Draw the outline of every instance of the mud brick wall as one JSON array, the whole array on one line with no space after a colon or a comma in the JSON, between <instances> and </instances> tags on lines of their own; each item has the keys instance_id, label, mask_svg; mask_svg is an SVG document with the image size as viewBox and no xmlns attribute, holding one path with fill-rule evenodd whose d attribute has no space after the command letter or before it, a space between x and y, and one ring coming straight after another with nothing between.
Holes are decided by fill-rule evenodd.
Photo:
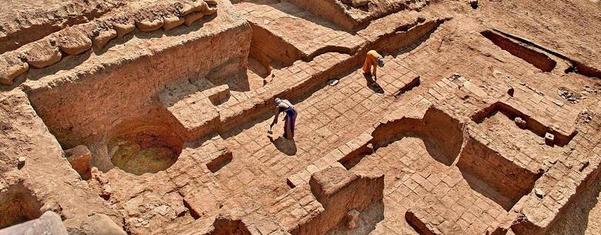
<instances>
[{"instance_id":1,"label":"mud brick wall","mask_svg":"<svg viewBox=\"0 0 601 235\"><path fill-rule=\"evenodd\" d=\"M199 34L190 39L164 49L151 50L148 54L140 55L117 61L112 64L93 69L83 74L75 74L76 78L70 78L71 81L52 88L44 87L30 91L30 99L38 114L44 119L46 124L63 145L70 146L79 144L80 140L109 134L112 128L125 121L132 120L145 120L152 116L170 116L165 111L161 111L159 103L155 96L167 83L180 79L199 78L204 76L215 68L227 66L227 61L237 63L236 67L241 71L245 68L250 47L251 30L249 25L243 21L239 21L232 27L222 29L215 34L205 35ZM228 77L227 73L219 76Z\"/></svg>"},{"instance_id":2,"label":"mud brick wall","mask_svg":"<svg viewBox=\"0 0 601 235\"><path fill-rule=\"evenodd\" d=\"M253 31L251 50L251 55L259 60L265 66L272 64L278 66L290 66L297 60L301 59L303 56L302 52L297 49L284 40L265 29L257 25L251 23Z\"/></svg>"},{"instance_id":3,"label":"mud brick wall","mask_svg":"<svg viewBox=\"0 0 601 235\"><path fill-rule=\"evenodd\" d=\"M343 221L348 211L354 209L361 211L365 210L371 205L383 199L384 180L384 176L361 176L349 174L346 182L343 181L335 183L338 184L334 188L326 189L321 188L323 182L317 182L313 176L310 182L311 190L317 199L323 206L325 210L321 213L305 223L300 225L289 233L294 234L325 234L330 230L334 228ZM316 174L322 173L325 171L337 171L342 172L346 170L339 168L330 168Z\"/></svg>"},{"instance_id":4,"label":"mud brick wall","mask_svg":"<svg viewBox=\"0 0 601 235\"><path fill-rule=\"evenodd\" d=\"M499 154L472 137L469 137L461 153L457 166L463 172L469 174L481 180L498 193L503 195L495 195L495 201L508 210L527 193L531 191L540 174L526 170L516 165Z\"/></svg>"},{"instance_id":5,"label":"mud brick wall","mask_svg":"<svg viewBox=\"0 0 601 235\"><path fill-rule=\"evenodd\" d=\"M349 15L345 13L342 9L344 9L341 3L335 0L289 0L294 4L309 11L314 14L320 16L333 22L340 26L346 30L354 30L359 27L358 23Z\"/></svg>"}]
</instances>

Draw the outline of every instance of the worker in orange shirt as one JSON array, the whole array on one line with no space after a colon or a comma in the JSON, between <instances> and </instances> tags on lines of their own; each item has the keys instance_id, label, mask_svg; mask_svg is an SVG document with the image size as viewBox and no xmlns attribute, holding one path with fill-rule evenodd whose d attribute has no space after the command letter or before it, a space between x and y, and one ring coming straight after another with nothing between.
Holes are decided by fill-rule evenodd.
<instances>
[{"instance_id":1,"label":"worker in orange shirt","mask_svg":"<svg viewBox=\"0 0 601 235\"><path fill-rule=\"evenodd\" d=\"M371 71L373 67L373 72L374 80L378 79L377 78L377 67L383 67L384 65L383 58L378 52L374 50L371 50L367 52L364 64L362 68L365 76L370 76L373 75Z\"/></svg>"}]
</instances>

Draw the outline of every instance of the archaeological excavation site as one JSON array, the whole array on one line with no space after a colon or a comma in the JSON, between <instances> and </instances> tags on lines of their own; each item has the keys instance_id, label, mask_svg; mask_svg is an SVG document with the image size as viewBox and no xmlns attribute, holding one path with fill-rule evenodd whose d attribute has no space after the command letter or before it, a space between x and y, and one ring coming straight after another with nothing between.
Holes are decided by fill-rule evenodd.
<instances>
[{"instance_id":1,"label":"archaeological excavation site","mask_svg":"<svg viewBox=\"0 0 601 235\"><path fill-rule=\"evenodd\" d=\"M0 5L0 235L39 234L109 235L148 234L270 235L417 234L601 234L601 1L595 0L3 0Z\"/></svg>"}]
</instances>

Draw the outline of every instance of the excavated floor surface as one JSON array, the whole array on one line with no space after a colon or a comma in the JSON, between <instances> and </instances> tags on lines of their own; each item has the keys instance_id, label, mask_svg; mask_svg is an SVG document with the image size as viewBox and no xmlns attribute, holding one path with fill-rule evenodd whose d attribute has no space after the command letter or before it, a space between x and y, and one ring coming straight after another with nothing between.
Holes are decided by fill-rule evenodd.
<instances>
[{"instance_id":1,"label":"excavated floor surface","mask_svg":"<svg viewBox=\"0 0 601 235\"><path fill-rule=\"evenodd\" d=\"M259 0L11 1L0 6L0 203L0 229L36 219L49 210L59 214L69 234L93 234L96 227L118 234L601 234L601 56L601 5L597 0L535 1L479 1L476 8L467 1L370 1L361 7L358 0ZM294 140L284 139L282 120L268 134L276 97L290 99L298 113ZM375 77L362 74L361 66L368 50L381 52L384 63Z\"/></svg>"}]
</instances>

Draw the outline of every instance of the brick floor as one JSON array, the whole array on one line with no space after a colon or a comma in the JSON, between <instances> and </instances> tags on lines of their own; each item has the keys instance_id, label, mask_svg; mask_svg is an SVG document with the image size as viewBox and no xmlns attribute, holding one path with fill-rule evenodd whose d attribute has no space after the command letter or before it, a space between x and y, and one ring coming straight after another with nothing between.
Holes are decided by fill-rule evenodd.
<instances>
[{"instance_id":1,"label":"brick floor","mask_svg":"<svg viewBox=\"0 0 601 235\"><path fill-rule=\"evenodd\" d=\"M572 86L591 83L578 76L558 71L542 73L531 65L502 50L480 35L484 23L460 15L439 25L433 33L417 39L412 45L384 55L385 66L379 69L375 84L365 78L360 69L361 55L384 36L404 34L406 29L431 20L447 18L435 10L403 11L375 21L356 33L345 31L289 2L264 4L242 1L232 6L256 28L265 29L304 55L289 66L274 69L270 82L244 90L225 83L196 83L206 78L195 78L165 87L152 101L166 110L186 131L186 144L176 163L164 172L134 176L118 169L95 173L89 191L103 196L96 204L107 204L120 213L135 234L163 229L164 233L195 232L211 224L219 214L226 214L240 218L251 232L263 234L282 234L311 219L325 209L314 197L308 182L313 174L326 168L343 167L355 173L384 175L384 220L377 224L373 234L415 234L414 223L423 223L427 229L437 233L451 234L466 233L473 234L509 230L525 233L544 232L591 182L598 180L601 163L601 121L585 116L601 112L596 94L577 102L566 102L558 93L558 83ZM373 147L377 128L401 120L409 120L438 129L446 128L426 121L424 115L435 108L460 124L461 151L450 163L437 160L441 143L415 133L405 132L403 137L368 154L363 153ZM274 97L290 98L298 112L295 142L282 139L282 120L275 126L273 135L267 134ZM481 165L493 175L506 177L496 182L523 181L524 192L496 192L488 177L479 177L459 164L468 152L466 144L477 144L490 155L469 156L472 165ZM541 125L545 132L571 136L565 145L547 145L539 130L519 128L509 116L501 112L492 112L478 122L475 117L500 104L510 108ZM352 165L346 162L353 154L360 155ZM34 110L27 104L26 114L35 117ZM338 79L337 85L326 85L330 79ZM44 128L49 143L55 141ZM514 88L515 95L506 94L509 88ZM26 94L18 94L20 100L26 100ZM216 96L228 98L216 103ZM52 152L61 152L57 144Z\"/></svg>"}]
</instances>

